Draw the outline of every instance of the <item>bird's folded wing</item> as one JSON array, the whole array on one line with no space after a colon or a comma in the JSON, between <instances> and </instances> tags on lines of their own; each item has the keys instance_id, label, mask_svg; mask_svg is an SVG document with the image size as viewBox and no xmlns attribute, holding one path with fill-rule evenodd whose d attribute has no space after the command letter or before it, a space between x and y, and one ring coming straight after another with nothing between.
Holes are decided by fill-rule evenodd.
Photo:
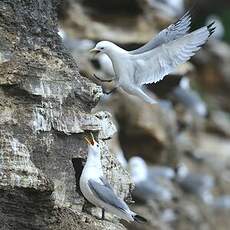
<instances>
[{"instance_id":1,"label":"bird's folded wing","mask_svg":"<svg viewBox=\"0 0 230 230\"><path fill-rule=\"evenodd\" d=\"M213 23L208 26L203 27L193 32L175 40L168 43L160 46L155 49L145 53L137 55L131 55L131 59L133 63L135 69L134 80L137 85L147 84L150 83L157 82L163 79L164 76L174 71L177 66L184 63L190 59L205 43L211 34L214 32Z\"/></svg>"},{"instance_id":2,"label":"bird's folded wing","mask_svg":"<svg viewBox=\"0 0 230 230\"><path fill-rule=\"evenodd\" d=\"M90 188L94 194L96 196L101 200L110 205L116 208L124 211L128 210L128 206L126 205L124 201L117 197L112 188L106 180L107 179L101 178L101 180L102 184L97 182L92 179L91 178L88 182Z\"/></svg>"},{"instance_id":3,"label":"bird's folded wing","mask_svg":"<svg viewBox=\"0 0 230 230\"><path fill-rule=\"evenodd\" d=\"M135 50L129 52L129 53L134 55L136 54L140 54L151 50L161 45L169 42L179 38L183 36L189 31L191 22L191 16L189 10L183 17L179 19L176 23L172 24L165 29L163 30L155 37L143 46Z\"/></svg>"}]
</instances>

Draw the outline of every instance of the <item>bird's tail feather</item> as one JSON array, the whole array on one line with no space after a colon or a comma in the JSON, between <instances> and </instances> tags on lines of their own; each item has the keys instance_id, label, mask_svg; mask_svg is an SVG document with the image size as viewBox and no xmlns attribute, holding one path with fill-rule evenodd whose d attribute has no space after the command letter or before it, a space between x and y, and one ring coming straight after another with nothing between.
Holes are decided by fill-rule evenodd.
<instances>
[{"instance_id":1,"label":"bird's tail feather","mask_svg":"<svg viewBox=\"0 0 230 230\"><path fill-rule=\"evenodd\" d=\"M147 221L148 220L143 217L139 215L135 214L133 217L136 222L141 223L146 223Z\"/></svg>"}]
</instances>

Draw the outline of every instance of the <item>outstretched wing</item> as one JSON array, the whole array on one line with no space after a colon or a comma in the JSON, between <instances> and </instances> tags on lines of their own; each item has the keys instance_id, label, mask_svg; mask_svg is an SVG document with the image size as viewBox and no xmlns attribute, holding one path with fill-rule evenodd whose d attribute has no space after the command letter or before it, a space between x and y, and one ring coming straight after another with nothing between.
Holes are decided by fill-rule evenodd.
<instances>
[{"instance_id":1,"label":"outstretched wing","mask_svg":"<svg viewBox=\"0 0 230 230\"><path fill-rule=\"evenodd\" d=\"M135 50L128 52L131 54L140 54L151 50L161 45L169 42L179 38L183 36L189 31L191 22L191 16L189 10L183 17L179 19L176 23L172 24L165 29L163 30L155 37L143 46Z\"/></svg>"},{"instance_id":2,"label":"outstretched wing","mask_svg":"<svg viewBox=\"0 0 230 230\"><path fill-rule=\"evenodd\" d=\"M134 79L136 84L139 85L158 82L158 81L162 80L164 76L174 71L178 65L182 64L189 60L193 56L195 55L195 52L199 50L201 46L205 44L209 37L214 31L215 29L213 26L214 22L208 26L203 27L193 32L182 37L172 41L166 44L164 44L148 52L137 55L130 55L134 65L135 69Z\"/></svg>"},{"instance_id":3,"label":"outstretched wing","mask_svg":"<svg viewBox=\"0 0 230 230\"><path fill-rule=\"evenodd\" d=\"M103 183L99 183L91 179L88 182L90 188L94 194L96 196L101 200L110 205L118 209L125 211L129 210L129 209L125 202L119 198L117 197L112 188L105 178L101 178L101 182Z\"/></svg>"}]
</instances>

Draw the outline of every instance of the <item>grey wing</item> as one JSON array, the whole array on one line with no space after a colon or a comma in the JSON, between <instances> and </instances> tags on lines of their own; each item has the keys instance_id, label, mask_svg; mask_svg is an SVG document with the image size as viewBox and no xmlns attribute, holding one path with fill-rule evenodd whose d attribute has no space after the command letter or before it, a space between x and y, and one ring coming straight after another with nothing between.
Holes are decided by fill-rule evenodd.
<instances>
[{"instance_id":1,"label":"grey wing","mask_svg":"<svg viewBox=\"0 0 230 230\"><path fill-rule=\"evenodd\" d=\"M101 177L102 184L99 183L91 179L88 182L90 188L94 194L96 196L101 200L110 205L114 207L122 210L125 211L129 210L129 209L125 202L119 198L117 197L109 183L108 183L106 179L102 178Z\"/></svg>"},{"instance_id":2,"label":"grey wing","mask_svg":"<svg viewBox=\"0 0 230 230\"><path fill-rule=\"evenodd\" d=\"M213 23L208 26L205 26L190 33L182 37L160 46L148 52L137 55L130 55L134 66L135 70L134 80L137 85L141 85L161 81L164 77L164 76L172 72L181 64L183 64L191 58L206 42L210 36L214 31Z\"/></svg>"},{"instance_id":3,"label":"grey wing","mask_svg":"<svg viewBox=\"0 0 230 230\"><path fill-rule=\"evenodd\" d=\"M180 183L185 191L186 190L187 190L194 193L200 193L209 190L214 187L214 181L213 177L212 177L208 175L199 174L193 173L191 173L183 179Z\"/></svg>"},{"instance_id":4,"label":"grey wing","mask_svg":"<svg viewBox=\"0 0 230 230\"><path fill-rule=\"evenodd\" d=\"M149 178L153 179L158 178L162 178L169 179L169 180L175 177L175 173L173 169L169 167L165 166L151 166L153 167L149 167Z\"/></svg>"},{"instance_id":5,"label":"grey wing","mask_svg":"<svg viewBox=\"0 0 230 230\"><path fill-rule=\"evenodd\" d=\"M140 54L151 50L161 45L169 42L183 36L189 31L191 22L191 16L189 10L183 17L179 19L176 23L172 24L165 29L163 30L155 37L143 46L135 50L128 52L131 54Z\"/></svg>"}]
</instances>

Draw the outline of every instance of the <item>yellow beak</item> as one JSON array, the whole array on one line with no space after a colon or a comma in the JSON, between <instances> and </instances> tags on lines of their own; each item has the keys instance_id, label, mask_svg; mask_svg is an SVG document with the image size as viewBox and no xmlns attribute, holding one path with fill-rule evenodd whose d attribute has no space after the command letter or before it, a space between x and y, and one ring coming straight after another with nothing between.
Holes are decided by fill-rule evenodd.
<instances>
[{"instance_id":1,"label":"yellow beak","mask_svg":"<svg viewBox=\"0 0 230 230\"><path fill-rule=\"evenodd\" d=\"M101 51L95 48L92 49L88 52L95 54L95 55L101 52Z\"/></svg>"},{"instance_id":2,"label":"yellow beak","mask_svg":"<svg viewBox=\"0 0 230 230\"><path fill-rule=\"evenodd\" d=\"M86 137L84 137L85 140L87 144L92 145L93 145L95 144L95 140L93 135L94 134L90 133L90 138Z\"/></svg>"}]
</instances>

